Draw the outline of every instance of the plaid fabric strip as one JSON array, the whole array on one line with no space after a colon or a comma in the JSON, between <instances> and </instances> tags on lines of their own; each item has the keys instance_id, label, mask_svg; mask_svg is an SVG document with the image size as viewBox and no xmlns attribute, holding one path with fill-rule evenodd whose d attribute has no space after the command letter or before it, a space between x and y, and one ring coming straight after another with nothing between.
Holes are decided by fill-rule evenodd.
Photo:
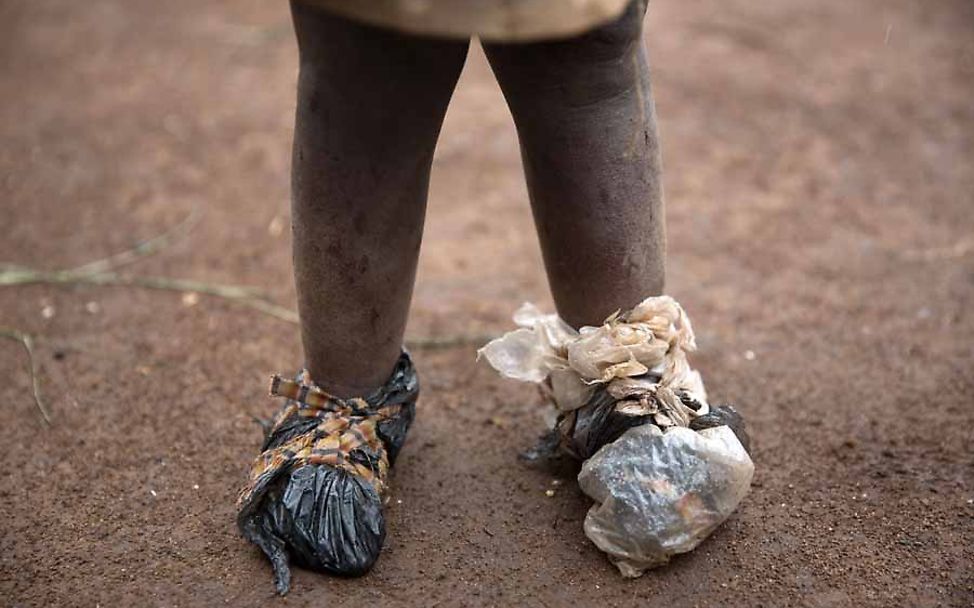
<instances>
[{"instance_id":1,"label":"plaid fabric strip","mask_svg":"<svg viewBox=\"0 0 974 608\"><path fill-rule=\"evenodd\" d=\"M238 508L245 508L263 493L272 480L303 465L327 465L361 477L373 485L380 495L385 491L389 463L386 448L376 430L380 422L397 414L402 406L397 404L372 409L362 398L342 399L331 395L314 385L307 370L303 370L296 381L276 375L272 377L270 391L272 396L286 397L288 401L276 416L268 437L272 439L287 427L294 426L295 418L317 420L317 424L262 452L253 463L248 480L238 497Z\"/></svg>"}]
</instances>

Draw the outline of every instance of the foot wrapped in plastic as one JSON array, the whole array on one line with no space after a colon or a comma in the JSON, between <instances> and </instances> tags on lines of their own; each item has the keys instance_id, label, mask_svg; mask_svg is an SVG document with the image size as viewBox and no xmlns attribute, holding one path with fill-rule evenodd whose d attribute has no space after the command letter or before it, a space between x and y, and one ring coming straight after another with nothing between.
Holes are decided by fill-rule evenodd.
<instances>
[{"instance_id":1,"label":"foot wrapped in plastic","mask_svg":"<svg viewBox=\"0 0 974 608\"><path fill-rule=\"evenodd\" d=\"M576 331L555 315L546 315L526 303L513 318L522 327L491 342L479 351L505 377L542 384L559 414L554 427L531 457L546 453L553 447L585 462L578 478L581 489L595 502L583 525L586 535L609 556L624 576L640 576L645 570L665 563L672 555L692 550L732 513L748 491L753 473L744 421L732 406L709 406L701 375L689 366L687 354L696 348L691 324L681 306L669 296L649 297L631 310L611 315L600 327L583 327Z\"/></svg>"},{"instance_id":2,"label":"foot wrapped in plastic","mask_svg":"<svg viewBox=\"0 0 974 608\"><path fill-rule=\"evenodd\" d=\"M368 572L378 557L386 534L381 500L387 487L387 476L415 416L415 405L419 391L418 380L410 357L404 351L386 385L365 398L339 399L316 387L306 369L294 380L272 377L271 394L289 399L275 418L238 500L238 526L243 536L258 546L272 563L277 591L283 595L290 589L290 561L309 569L354 577Z\"/></svg>"}]
</instances>

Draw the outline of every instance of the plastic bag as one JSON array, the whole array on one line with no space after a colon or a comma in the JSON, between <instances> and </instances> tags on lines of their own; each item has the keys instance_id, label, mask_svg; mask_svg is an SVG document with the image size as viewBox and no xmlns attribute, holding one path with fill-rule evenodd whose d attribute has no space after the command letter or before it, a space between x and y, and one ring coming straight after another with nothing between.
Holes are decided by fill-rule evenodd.
<instances>
[{"instance_id":1,"label":"plastic bag","mask_svg":"<svg viewBox=\"0 0 974 608\"><path fill-rule=\"evenodd\" d=\"M578 480L581 490L595 501L585 519L584 530L587 537L610 557L625 577L639 576L646 570L666 563L672 555L691 551L733 512L748 490L753 474L753 463L729 426L712 427L697 432L685 427L672 427L664 431L651 423L629 429L617 440L606 445L583 464Z\"/></svg>"},{"instance_id":2,"label":"plastic bag","mask_svg":"<svg viewBox=\"0 0 974 608\"><path fill-rule=\"evenodd\" d=\"M351 576L366 573L378 557L385 535L382 500L388 468L393 465L415 415L415 403L420 388L410 357L404 352L387 384L364 399L340 400L318 390L305 372L297 382L287 382L297 392L278 415L251 470L250 479L238 498L238 527L245 538L258 546L272 562L275 586L282 596L290 589L290 561L310 569ZM320 401L308 406L309 393Z\"/></svg>"},{"instance_id":3,"label":"plastic bag","mask_svg":"<svg viewBox=\"0 0 974 608\"><path fill-rule=\"evenodd\" d=\"M512 379L547 384L556 407L562 411L573 411L588 402L597 386L623 383L631 377L654 378L653 383L676 392L688 393L696 402L706 405L706 395L700 375L689 367L686 354L696 349L694 334L688 318L680 305L670 296L649 297L627 313L611 315L600 327L583 327L577 331L553 314L544 314L532 304L524 304L514 315L514 320L521 328L492 341L478 351L502 375Z\"/></svg>"},{"instance_id":4,"label":"plastic bag","mask_svg":"<svg viewBox=\"0 0 974 608\"><path fill-rule=\"evenodd\" d=\"M586 535L616 563L624 576L637 576L649 568L665 563L673 554L690 551L731 514L748 490L754 467L748 455L749 442L741 416L730 406L710 407L700 374L691 368L686 355L696 347L692 326L681 306L669 296L649 297L631 310L612 315L599 327L581 327L577 332L554 315L546 315L527 303L513 317L521 328L488 343L478 352L505 377L539 383L547 390L559 414L553 429L527 458L535 459L556 448L586 462L579 476L580 488L596 502L585 520Z\"/></svg>"}]
</instances>

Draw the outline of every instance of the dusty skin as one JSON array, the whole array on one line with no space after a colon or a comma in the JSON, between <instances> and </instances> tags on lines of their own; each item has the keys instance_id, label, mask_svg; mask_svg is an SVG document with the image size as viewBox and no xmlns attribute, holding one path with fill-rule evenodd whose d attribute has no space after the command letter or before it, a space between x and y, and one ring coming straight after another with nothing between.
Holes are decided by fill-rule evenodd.
<instances>
[{"instance_id":1,"label":"dusty skin","mask_svg":"<svg viewBox=\"0 0 974 608\"><path fill-rule=\"evenodd\" d=\"M537 391L474 364L474 346L415 352L424 383L419 417L394 473L388 544L372 574L349 581L297 571L291 596L275 600L267 561L235 532L233 501L261 436L252 418L276 407L264 394L268 374L301 365L297 327L225 300L130 288L33 286L0 288L0 325L32 333L54 427L45 429L30 396L24 351L13 341L0 342L0 439L5 460L0 486L0 605L300 606L338 600L349 606L901 606L970 606L974 600L974 316L974 104L974 6L963 0L893 1L653 2L648 28L663 146L669 225L668 289L692 315L700 349L694 359L714 400L736 403L748 419L757 469L754 488L733 518L695 552L635 581L624 580L581 532L587 502L574 485L572 468L526 469L515 457L542 429ZM178 223L198 205L202 220L188 238L126 269L129 273L253 285L293 309L287 208L296 53L285 1L92 2L6 2L0 12L0 200L3 222L0 261L42 268L69 268L121 251ZM434 164L429 213L409 336L500 335L523 300L550 304L527 201L513 125L481 52L474 48L450 109Z\"/></svg>"}]
</instances>

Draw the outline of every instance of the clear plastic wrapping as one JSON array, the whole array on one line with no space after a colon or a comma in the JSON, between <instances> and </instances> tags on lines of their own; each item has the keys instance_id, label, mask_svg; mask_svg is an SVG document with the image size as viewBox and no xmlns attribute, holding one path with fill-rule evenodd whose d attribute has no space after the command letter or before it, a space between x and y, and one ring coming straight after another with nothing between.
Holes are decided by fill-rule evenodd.
<instances>
[{"instance_id":1,"label":"clear plastic wrapping","mask_svg":"<svg viewBox=\"0 0 974 608\"><path fill-rule=\"evenodd\" d=\"M709 406L701 375L690 367L686 354L696 349L692 327L682 307L670 296L649 297L631 310L610 316L601 326L573 329L555 315L546 315L527 303L513 317L520 328L490 342L479 351L502 376L542 384L559 413L552 432L537 453L553 446L585 462L578 478L581 489L596 502L585 519L584 532L617 565L624 576L638 576L650 568L666 563L672 555L692 550L734 511L749 489L754 467L748 453L749 441L741 416L730 406Z\"/></svg>"},{"instance_id":2,"label":"clear plastic wrapping","mask_svg":"<svg viewBox=\"0 0 974 608\"><path fill-rule=\"evenodd\" d=\"M748 491L754 470L752 461L729 426L718 426L697 432L685 427L672 427L664 431L651 423L628 429L620 438L604 446L583 464L578 480L580 487L595 503L588 512L584 525L585 535L611 558L625 577L639 576L646 570L666 563L672 555L691 551L732 513Z\"/></svg>"}]
</instances>

